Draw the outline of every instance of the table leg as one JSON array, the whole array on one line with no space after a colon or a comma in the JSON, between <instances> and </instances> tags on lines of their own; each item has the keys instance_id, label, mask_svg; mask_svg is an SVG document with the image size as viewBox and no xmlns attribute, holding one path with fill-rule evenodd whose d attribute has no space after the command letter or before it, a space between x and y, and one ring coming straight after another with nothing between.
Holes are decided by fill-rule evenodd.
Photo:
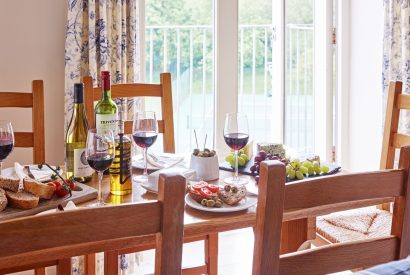
<instances>
[{"instance_id":1,"label":"table leg","mask_svg":"<svg viewBox=\"0 0 410 275\"><path fill-rule=\"evenodd\" d=\"M283 254L297 251L300 246L306 241L307 241L310 234L309 225L308 219L301 219L299 220L295 220L284 222L282 226L281 254Z\"/></svg>"},{"instance_id":2,"label":"table leg","mask_svg":"<svg viewBox=\"0 0 410 275\"><path fill-rule=\"evenodd\" d=\"M205 259L208 270L208 275L217 275L218 271L218 233L208 234L205 240Z\"/></svg>"}]
</instances>

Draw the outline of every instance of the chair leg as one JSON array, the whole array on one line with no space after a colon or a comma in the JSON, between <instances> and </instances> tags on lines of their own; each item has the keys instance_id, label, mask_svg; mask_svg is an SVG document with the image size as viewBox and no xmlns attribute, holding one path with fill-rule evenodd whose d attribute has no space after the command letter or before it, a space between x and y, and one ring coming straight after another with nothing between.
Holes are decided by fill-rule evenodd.
<instances>
[{"instance_id":1,"label":"chair leg","mask_svg":"<svg viewBox=\"0 0 410 275\"><path fill-rule=\"evenodd\" d=\"M46 268L44 267L40 268L36 268L35 271L35 275L46 275Z\"/></svg>"},{"instance_id":2,"label":"chair leg","mask_svg":"<svg viewBox=\"0 0 410 275\"><path fill-rule=\"evenodd\" d=\"M118 255L119 257L118 251L109 251L104 253L104 273L105 275L109 275L118 274Z\"/></svg>"},{"instance_id":3,"label":"chair leg","mask_svg":"<svg viewBox=\"0 0 410 275\"><path fill-rule=\"evenodd\" d=\"M84 255L85 259L85 265L84 270L85 268L85 274L90 275L95 275L96 261L96 254L94 254Z\"/></svg>"},{"instance_id":4,"label":"chair leg","mask_svg":"<svg viewBox=\"0 0 410 275\"><path fill-rule=\"evenodd\" d=\"M58 260L57 269L57 275L70 275L71 273L71 258L65 258L67 259L62 259Z\"/></svg>"},{"instance_id":5,"label":"chair leg","mask_svg":"<svg viewBox=\"0 0 410 275\"><path fill-rule=\"evenodd\" d=\"M218 273L218 233L212 233L214 234L209 234L205 240L205 259L207 266L208 271L208 275L217 275Z\"/></svg>"}]
</instances>

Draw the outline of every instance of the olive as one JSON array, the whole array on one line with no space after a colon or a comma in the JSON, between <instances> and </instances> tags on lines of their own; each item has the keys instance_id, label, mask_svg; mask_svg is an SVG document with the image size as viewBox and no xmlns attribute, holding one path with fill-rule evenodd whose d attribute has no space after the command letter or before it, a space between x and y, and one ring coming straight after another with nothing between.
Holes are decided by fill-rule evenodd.
<instances>
[{"instance_id":1,"label":"olive","mask_svg":"<svg viewBox=\"0 0 410 275\"><path fill-rule=\"evenodd\" d=\"M225 185L224 188L225 191L229 192L231 190L231 186L229 185Z\"/></svg>"},{"instance_id":2,"label":"olive","mask_svg":"<svg viewBox=\"0 0 410 275\"><path fill-rule=\"evenodd\" d=\"M202 199L201 202L202 205L205 206L207 205L207 199Z\"/></svg>"},{"instance_id":3,"label":"olive","mask_svg":"<svg viewBox=\"0 0 410 275\"><path fill-rule=\"evenodd\" d=\"M197 156L200 157L205 157L204 154L205 153L200 151Z\"/></svg>"},{"instance_id":4,"label":"olive","mask_svg":"<svg viewBox=\"0 0 410 275\"><path fill-rule=\"evenodd\" d=\"M204 152L210 153L211 152L210 149L206 148L205 147Z\"/></svg>"},{"instance_id":5,"label":"olive","mask_svg":"<svg viewBox=\"0 0 410 275\"><path fill-rule=\"evenodd\" d=\"M231 189L231 190L233 193L237 193L238 192L238 188L235 186L234 185Z\"/></svg>"},{"instance_id":6,"label":"olive","mask_svg":"<svg viewBox=\"0 0 410 275\"><path fill-rule=\"evenodd\" d=\"M203 153L202 151L202 156L205 157L209 157L209 152L205 151Z\"/></svg>"},{"instance_id":7,"label":"olive","mask_svg":"<svg viewBox=\"0 0 410 275\"><path fill-rule=\"evenodd\" d=\"M200 150L198 149L194 149L193 154L193 155L197 156L199 154Z\"/></svg>"},{"instance_id":8,"label":"olive","mask_svg":"<svg viewBox=\"0 0 410 275\"><path fill-rule=\"evenodd\" d=\"M216 201L214 206L218 208L222 207L222 201L218 200Z\"/></svg>"},{"instance_id":9,"label":"olive","mask_svg":"<svg viewBox=\"0 0 410 275\"><path fill-rule=\"evenodd\" d=\"M206 206L209 207L214 207L215 205L215 201L213 200L209 200L206 202Z\"/></svg>"}]
</instances>

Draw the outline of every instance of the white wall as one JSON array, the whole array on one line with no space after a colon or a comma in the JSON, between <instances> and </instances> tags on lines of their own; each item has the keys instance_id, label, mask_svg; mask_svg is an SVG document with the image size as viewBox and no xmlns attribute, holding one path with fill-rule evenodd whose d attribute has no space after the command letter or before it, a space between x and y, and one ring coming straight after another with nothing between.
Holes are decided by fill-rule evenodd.
<instances>
[{"instance_id":1,"label":"white wall","mask_svg":"<svg viewBox=\"0 0 410 275\"><path fill-rule=\"evenodd\" d=\"M45 95L45 120L46 142L46 161L51 163L58 164L62 163L64 158L63 146L64 136L63 130L64 116L64 51L67 5L67 0L14 0L12 1L0 1L0 91L31 91L31 81L35 79L44 79ZM0 119L12 120L15 130L24 131L31 131L31 112L27 110L16 112L16 110L0 111ZM6 163L7 167L15 160L24 163L32 163L32 149L15 149Z\"/></svg>"},{"instance_id":2,"label":"white wall","mask_svg":"<svg viewBox=\"0 0 410 275\"><path fill-rule=\"evenodd\" d=\"M378 169L381 149L382 129L382 66L383 16L383 0L351 0L350 49L350 85L349 98L350 102L349 121L349 140L350 144L349 149L349 170L365 170Z\"/></svg>"}]
</instances>

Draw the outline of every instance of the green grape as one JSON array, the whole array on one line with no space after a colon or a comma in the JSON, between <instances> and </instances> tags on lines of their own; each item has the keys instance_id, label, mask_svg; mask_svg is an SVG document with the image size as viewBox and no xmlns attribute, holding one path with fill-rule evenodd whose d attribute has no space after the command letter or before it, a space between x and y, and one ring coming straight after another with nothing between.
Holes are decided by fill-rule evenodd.
<instances>
[{"instance_id":1,"label":"green grape","mask_svg":"<svg viewBox=\"0 0 410 275\"><path fill-rule=\"evenodd\" d=\"M301 171L296 171L296 175L297 179L302 180L304 177Z\"/></svg>"},{"instance_id":2,"label":"green grape","mask_svg":"<svg viewBox=\"0 0 410 275\"><path fill-rule=\"evenodd\" d=\"M321 170L319 166L316 170L315 168L315 172L318 176L319 175L321 174Z\"/></svg>"},{"instance_id":3,"label":"green grape","mask_svg":"<svg viewBox=\"0 0 410 275\"><path fill-rule=\"evenodd\" d=\"M245 159L241 158L243 157L238 157L238 165L240 166L244 166L246 163Z\"/></svg>"},{"instance_id":4,"label":"green grape","mask_svg":"<svg viewBox=\"0 0 410 275\"><path fill-rule=\"evenodd\" d=\"M245 160L246 163L249 159L249 158L246 154L242 154L239 156Z\"/></svg>"},{"instance_id":5,"label":"green grape","mask_svg":"<svg viewBox=\"0 0 410 275\"><path fill-rule=\"evenodd\" d=\"M301 165L299 169L302 173L303 174L307 174L308 172L308 168L302 165L302 167Z\"/></svg>"},{"instance_id":6,"label":"green grape","mask_svg":"<svg viewBox=\"0 0 410 275\"><path fill-rule=\"evenodd\" d=\"M288 176L290 179L294 179L296 174L295 170L291 169L290 168L288 175Z\"/></svg>"},{"instance_id":7,"label":"green grape","mask_svg":"<svg viewBox=\"0 0 410 275\"><path fill-rule=\"evenodd\" d=\"M313 166L312 166L308 168L308 174L311 176L313 176L315 172Z\"/></svg>"},{"instance_id":8,"label":"green grape","mask_svg":"<svg viewBox=\"0 0 410 275\"><path fill-rule=\"evenodd\" d=\"M241 148L238 152L238 155L240 155L244 154L244 150L242 149Z\"/></svg>"},{"instance_id":9,"label":"green grape","mask_svg":"<svg viewBox=\"0 0 410 275\"><path fill-rule=\"evenodd\" d=\"M289 174L289 171L292 169L290 165L287 165L286 168L286 174Z\"/></svg>"},{"instance_id":10,"label":"green grape","mask_svg":"<svg viewBox=\"0 0 410 275\"><path fill-rule=\"evenodd\" d=\"M329 167L327 166L321 166L320 169L323 173L328 173L329 171Z\"/></svg>"},{"instance_id":11,"label":"green grape","mask_svg":"<svg viewBox=\"0 0 410 275\"><path fill-rule=\"evenodd\" d=\"M234 158L233 154L230 154L226 156L225 160L228 162L230 162L234 160Z\"/></svg>"},{"instance_id":12,"label":"green grape","mask_svg":"<svg viewBox=\"0 0 410 275\"><path fill-rule=\"evenodd\" d=\"M312 167L313 166L311 162L309 161L305 161L302 163L302 167L303 166L307 168Z\"/></svg>"},{"instance_id":13,"label":"green grape","mask_svg":"<svg viewBox=\"0 0 410 275\"><path fill-rule=\"evenodd\" d=\"M318 161L314 161L312 164L315 171L320 168L319 162Z\"/></svg>"},{"instance_id":14,"label":"green grape","mask_svg":"<svg viewBox=\"0 0 410 275\"><path fill-rule=\"evenodd\" d=\"M232 168L235 168L235 162L232 158L232 160L228 161Z\"/></svg>"}]
</instances>

